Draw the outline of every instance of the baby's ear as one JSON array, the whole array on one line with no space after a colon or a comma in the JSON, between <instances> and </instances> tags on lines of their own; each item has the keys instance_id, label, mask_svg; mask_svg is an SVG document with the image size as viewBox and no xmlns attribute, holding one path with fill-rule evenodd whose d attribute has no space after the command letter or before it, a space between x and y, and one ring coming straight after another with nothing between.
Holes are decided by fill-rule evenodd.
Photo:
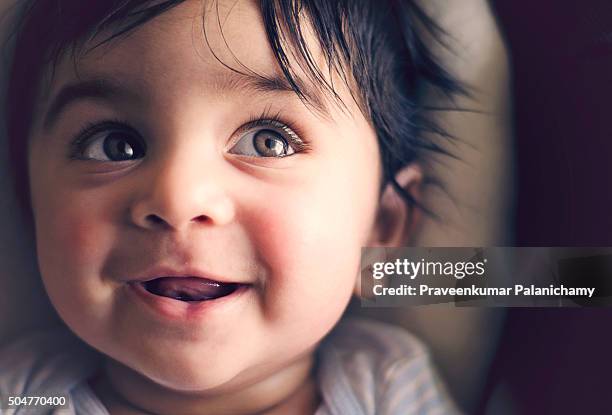
<instances>
[{"instance_id":1,"label":"baby's ear","mask_svg":"<svg viewBox=\"0 0 612 415\"><path fill-rule=\"evenodd\" d=\"M382 194L374 224L366 247L398 247L408 245L414 238L413 234L420 219L420 209L416 206L411 206L398 192L393 185L387 184ZM396 176L397 183L416 201L420 201L423 176L421 167L416 164L411 164L400 171ZM368 257L362 258L361 265L364 269L372 266L373 262L382 262L387 261L385 249L369 249ZM362 277L358 275L356 281L354 292L358 297L364 297L363 292L371 293L371 287L361 287Z\"/></svg>"},{"instance_id":2,"label":"baby's ear","mask_svg":"<svg viewBox=\"0 0 612 415\"><path fill-rule=\"evenodd\" d=\"M383 192L378 208L376 219L367 246L396 247L408 245L414 238L413 234L420 219L420 209L416 206L412 205L401 196L392 184L387 184ZM420 201L423 176L421 167L414 163L405 167L396 174L396 182L416 201Z\"/></svg>"}]
</instances>

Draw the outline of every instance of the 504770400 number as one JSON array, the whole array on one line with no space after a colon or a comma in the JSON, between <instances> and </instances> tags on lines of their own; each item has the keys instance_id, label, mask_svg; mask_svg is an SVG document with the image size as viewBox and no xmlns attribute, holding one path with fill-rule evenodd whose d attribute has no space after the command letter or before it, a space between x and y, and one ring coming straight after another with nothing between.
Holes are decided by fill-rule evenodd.
<instances>
[{"instance_id":1,"label":"504770400 number","mask_svg":"<svg viewBox=\"0 0 612 415\"><path fill-rule=\"evenodd\" d=\"M6 409L13 408L28 406L35 407L39 406L62 407L66 406L67 402L67 396L9 396L6 400L2 400L4 404L2 407Z\"/></svg>"}]
</instances>

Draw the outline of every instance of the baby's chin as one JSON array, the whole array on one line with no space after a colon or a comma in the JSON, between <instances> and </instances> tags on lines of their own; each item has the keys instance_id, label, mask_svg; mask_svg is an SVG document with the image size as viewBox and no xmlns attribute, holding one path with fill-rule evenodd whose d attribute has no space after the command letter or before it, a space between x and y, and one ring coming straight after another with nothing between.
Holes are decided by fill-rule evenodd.
<instances>
[{"instance_id":1,"label":"baby's chin","mask_svg":"<svg viewBox=\"0 0 612 415\"><path fill-rule=\"evenodd\" d=\"M165 356L146 356L142 354L135 356L118 356L118 359L106 356L106 366L111 374L135 385L140 384L146 384L152 388L161 388L188 393L198 392L206 394L217 394L231 391L251 381L243 372L244 363L241 363L241 355L234 358L222 358L210 354L202 353L196 356L174 355L169 353Z\"/></svg>"},{"instance_id":2,"label":"baby's chin","mask_svg":"<svg viewBox=\"0 0 612 415\"><path fill-rule=\"evenodd\" d=\"M119 350L116 344L109 344L109 349L102 352L106 355L106 367L109 374L122 383L134 385L140 384L151 390L168 390L185 393L197 393L203 396L217 396L221 394L231 394L245 389L252 385L265 384L270 382L279 384L272 379L286 379L295 378L294 373L303 373L303 367L312 364L315 344L305 349L298 346L292 347L275 347L271 345L259 348L256 341L249 342L244 340L224 347L212 347L208 344L177 343L177 350L163 349L150 345L138 348L133 345L121 345L127 349ZM136 344L138 339L132 339Z\"/></svg>"}]
</instances>

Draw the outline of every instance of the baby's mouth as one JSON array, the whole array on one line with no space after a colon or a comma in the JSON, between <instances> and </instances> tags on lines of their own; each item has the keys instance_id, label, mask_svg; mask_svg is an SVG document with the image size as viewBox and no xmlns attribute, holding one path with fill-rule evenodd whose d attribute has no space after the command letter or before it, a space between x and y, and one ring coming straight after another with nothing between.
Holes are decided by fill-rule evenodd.
<instances>
[{"instance_id":1,"label":"baby's mouth","mask_svg":"<svg viewBox=\"0 0 612 415\"><path fill-rule=\"evenodd\" d=\"M146 290L152 294L181 301L190 302L197 302L217 299L231 294L246 284L234 283L224 283L197 277L160 277L147 281L139 282Z\"/></svg>"}]
</instances>

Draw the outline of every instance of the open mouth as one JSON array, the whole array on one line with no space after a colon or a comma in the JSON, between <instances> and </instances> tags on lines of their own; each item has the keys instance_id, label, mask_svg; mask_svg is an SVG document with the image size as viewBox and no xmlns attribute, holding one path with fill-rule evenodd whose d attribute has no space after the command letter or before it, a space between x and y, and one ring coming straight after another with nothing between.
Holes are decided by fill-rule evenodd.
<instances>
[{"instance_id":1,"label":"open mouth","mask_svg":"<svg viewBox=\"0 0 612 415\"><path fill-rule=\"evenodd\" d=\"M230 295L246 284L236 283L223 283L196 277L160 277L147 281L139 282L150 294L186 302L199 302L212 300Z\"/></svg>"}]
</instances>

